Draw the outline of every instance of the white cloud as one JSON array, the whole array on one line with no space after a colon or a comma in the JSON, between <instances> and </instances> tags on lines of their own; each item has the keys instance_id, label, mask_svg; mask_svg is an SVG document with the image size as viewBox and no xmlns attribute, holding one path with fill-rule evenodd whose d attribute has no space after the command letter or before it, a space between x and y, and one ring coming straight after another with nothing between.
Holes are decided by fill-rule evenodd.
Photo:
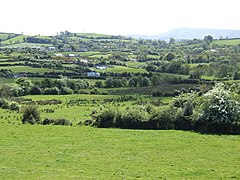
<instances>
[{"instance_id":1,"label":"white cloud","mask_svg":"<svg viewBox=\"0 0 240 180\"><path fill-rule=\"evenodd\" d=\"M141 0L137 1L133 0L72 0L65 1L61 0L58 1L50 0L3 0L1 4L0 18L1 17L0 31L15 32L19 33L23 32L26 34L54 34L60 31L68 30L74 32L91 32L113 34L158 34L173 28L182 27L203 27L210 28L233 29L240 29L240 25L238 21L240 18L238 11L239 4L238 0L224 0L220 1L214 0L154 0Z\"/></svg>"}]
</instances>

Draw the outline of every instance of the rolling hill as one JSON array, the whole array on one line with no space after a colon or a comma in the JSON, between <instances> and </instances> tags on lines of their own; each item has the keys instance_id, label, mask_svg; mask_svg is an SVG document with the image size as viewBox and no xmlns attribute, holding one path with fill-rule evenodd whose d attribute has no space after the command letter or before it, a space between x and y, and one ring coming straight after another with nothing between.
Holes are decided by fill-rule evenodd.
<instances>
[{"instance_id":1,"label":"rolling hill","mask_svg":"<svg viewBox=\"0 0 240 180\"><path fill-rule=\"evenodd\" d=\"M176 28L178 29L174 29L162 34L152 36L142 35L131 35L129 36L134 38L151 39L155 39L168 40L171 38L178 39L176 40L187 39L202 39L205 37L203 36L209 35L213 36L214 39L224 38L228 37L229 38L239 38L240 36L240 30L226 30L216 29L198 28Z\"/></svg>"}]
</instances>

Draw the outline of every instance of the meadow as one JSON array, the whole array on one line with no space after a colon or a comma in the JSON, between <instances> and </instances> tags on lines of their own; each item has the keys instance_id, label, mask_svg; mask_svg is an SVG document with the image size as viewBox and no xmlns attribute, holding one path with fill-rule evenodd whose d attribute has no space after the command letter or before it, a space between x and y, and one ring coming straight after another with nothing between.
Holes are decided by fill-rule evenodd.
<instances>
[{"instance_id":1,"label":"meadow","mask_svg":"<svg viewBox=\"0 0 240 180\"><path fill-rule=\"evenodd\" d=\"M22 72L22 73L26 72L33 73L37 73L42 74L46 72L54 72L52 71L57 72L69 72L69 70L57 70L45 68L35 68L27 66L3 66L5 67L0 67L0 69L9 69L16 73Z\"/></svg>"},{"instance_id":2,"label":"meadow","mask_svg":"<svg viewBox=\"0 0 240 180\"><path fill-rule=\"evenodd\" d=\"M122 66L115 66L113 67L109 67L105 70L102 70L96 69L96 71L101 72L106 72L121 73L127 72L138 73L142 73L147 72L146 69L140 69L128 67Z\"/></svg>"},{"instance_id":3,"label":"meadow","mask_svg":"<svg viewBox=\"0 0 240 180\"><path fill-rule=\"evenodd\" d=\"M213 41L213 44L222 45L239 45L240 43L240 39L233 39L229 40L217 40Z\"/></svg>"},{"instance_id":4,"label":"meadow","mask_svg":"<svg viewBox=\"0 0 240 180\"><path fill-rule=\"evenodd\" d=\"M25 38L30 37L26 35L20 35L18 36L17 36L13 38L6 40L2 42L4 45L8 45L15 44L23 43Z\"/></svg>"},{"instance_id":5,"label":"meadow","mask_svg":"<svg viewBox=\"0 0 240 180\"><path fill-rule=\"evenodd\" d=\"M0 179L232 179L236 179L240 176L240 172L239 168L240 164L240 136L230 136L204 135L192 132L174 131L157 131L106 129L100 129L88 127L73 127L30 125L20 125L0 124L0 141L1 145L0 154Z\"/></svg>"}]
</instances>

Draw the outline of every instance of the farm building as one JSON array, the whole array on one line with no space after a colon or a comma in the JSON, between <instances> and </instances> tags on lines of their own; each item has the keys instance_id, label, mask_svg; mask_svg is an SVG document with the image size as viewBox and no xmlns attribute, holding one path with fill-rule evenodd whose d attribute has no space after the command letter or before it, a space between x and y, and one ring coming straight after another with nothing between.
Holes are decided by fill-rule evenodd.
<instances>
[{"instance_id":1,"label":"farm building","mask_svg":"<svg viewBox=\"0 0 240 180\"><path fill-rule=\"evenodd\" d=\"M96 66L97 69L104 70L108 68L105 66Z\"/></svg>"},{"instance_id":2,"label":"farm building","mask_svg":"<svg viewBox=\"0 0 240 180\"><path fill-rule=\"evenodd\" d=\"M64 57L63 54L55 54L56 57Z\"/></svg>"},{"instance_id":3,"label":"farm building","mask_svg":"<svg viewBox=\"0 0 240 180\"><path fill-rule=\"evenodd\" d=\"M89 77L100 77L100 73L94 72L88 72L87 75Z\"/></svg>"},{"instance_id":4,"label":"farm building","mask_svg":"<svg viewBox=\"0 0 240 180\"><path fill-rule=\"evenodd\" d=\"M55 49L57 48L52 46L47 48L49 49L47 50L53 51L57 50Z\"/></svg>"}]
</instances>

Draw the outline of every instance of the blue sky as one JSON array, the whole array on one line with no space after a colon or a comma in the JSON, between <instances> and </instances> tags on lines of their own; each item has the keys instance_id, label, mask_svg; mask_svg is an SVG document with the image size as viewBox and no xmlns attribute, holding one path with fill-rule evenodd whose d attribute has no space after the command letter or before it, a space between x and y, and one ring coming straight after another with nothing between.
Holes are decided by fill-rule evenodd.
<instances>
[{"instance_id":1,"label":"blue sky","mask_svg":"<svg viewBox=\"0 0 240 180\"><path fill-rule=\"evenodd\" d=\"M1 0L1 4L0 17L1 17L0 32L11 32L29 34L46 34L48 35L67 30L73 32L91 32L109 34L122 35L137 34L154 35L162 33L174 28L184 27L201 28L234 29L240 29L240 14L238 9L240 4L239 0L164 0L69 0L65 1L61 0Z\"/></svg>"}]
</instances>

